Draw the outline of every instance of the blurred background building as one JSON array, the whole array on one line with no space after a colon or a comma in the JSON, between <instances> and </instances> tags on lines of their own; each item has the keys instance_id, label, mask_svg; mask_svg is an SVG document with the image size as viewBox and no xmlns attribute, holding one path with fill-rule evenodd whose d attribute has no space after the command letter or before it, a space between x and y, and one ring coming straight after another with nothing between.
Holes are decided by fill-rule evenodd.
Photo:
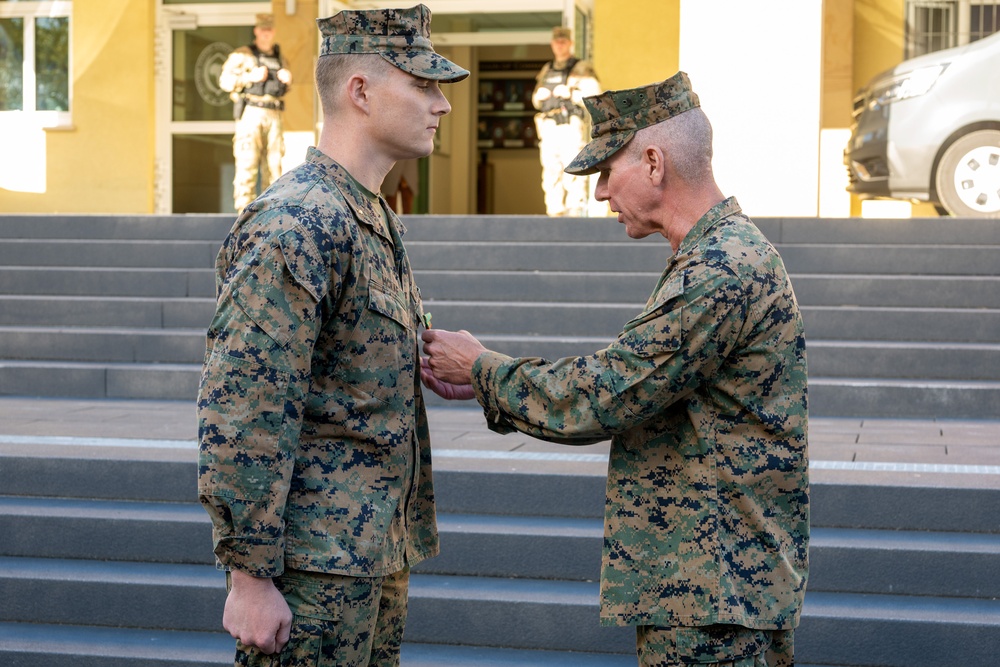
<instances>
[{"instance_id":1,"label":"blurred background building","mask_svg":"<svg viewBox=\"0 0 1000 667\"><path fill-rule=\"evenodd\" d=\"M469 80L446 88L454 111L442 122L435 154L421 161L414 211L442 214L543 214L544 208L530 101L535 72L551 55L548 45L553 25L572 27L578 56L591 59L605 88L626 88L661 80L680 69L688 72L715 127L717 178L755 216L899 217L937 215L932 205L895 201L860 201L848 193L843 151L849 135L854 95L874 75L911 56L976 39L998 29L997 0L423 0L433 11L432 36L436 49L473 71ZM299 162L316 137L320 115L312 80L318 41L315 19L341 10L412 5L416 0L289 0L190 2L179 0L0 0L0 210L7 212L180 213L229 212L232 203L232 103L218 85L218 73L229 50L250 40L255 13L273 11L282 53L289 59L296 84L285 99L286 167Z\"/></svg>"}]
</instances>

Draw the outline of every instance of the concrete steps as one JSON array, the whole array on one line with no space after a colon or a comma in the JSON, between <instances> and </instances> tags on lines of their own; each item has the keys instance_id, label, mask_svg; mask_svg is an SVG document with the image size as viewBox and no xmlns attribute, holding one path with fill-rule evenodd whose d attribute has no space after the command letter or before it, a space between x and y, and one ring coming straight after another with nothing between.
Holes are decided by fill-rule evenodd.
<instances>
[{"instance_id":1,"label":"concrete steps","mask_svg":"<svg viewBox=\"0 0 1000 667\"><path fill-rule=\"evenodd\" d=\"M1000 416L1000 228L984 220L853 220L763 219L757 223L780 250L793 279L805 320L809 350L812 414L848 416L902 416L899 403L906 405L906 416L970 418ZM0 395L191 399L196 390L203 345L198 339L211 319L214 303L213 259L233 219L229 216L47 216L15 215L0 218ZM661 236L632 242L612 219L551 219L543 217L424 216L407 218L407 245L418 283L437 327L470 329L494 349L513 355L553 358L590 353L603 347L643 305L670 251Z\"/></svg>"},{"instance_id":2,"label":"concrete steps","mask_svg":"<svg viewBox=\"0 0 1000 667\"><path fill-rule=\"evenodd\" d=\"M33 665L69 664L102 667L125 665L231 665L232 640L220 627L225 581L211 560L209 519L195 500L195 443L180 441L119 442L106 440L11 438L0 440L0 473L5 481L0 506L0 640L0 664ZM597 606L605 463L565 454L566 463L499 465L456 454L443 432L435 432L436 483L442 555L418 565L413 572L403 666L475 665L635 665L633 629L599 627ZM887 473L877 477L813 470L811 574L802 623L796 638L799 665L935 667L946 664L991 664L1000 633L1000 497L990 476L944 476L932 482L923 476Z\"/></svg>"}]
</instances>

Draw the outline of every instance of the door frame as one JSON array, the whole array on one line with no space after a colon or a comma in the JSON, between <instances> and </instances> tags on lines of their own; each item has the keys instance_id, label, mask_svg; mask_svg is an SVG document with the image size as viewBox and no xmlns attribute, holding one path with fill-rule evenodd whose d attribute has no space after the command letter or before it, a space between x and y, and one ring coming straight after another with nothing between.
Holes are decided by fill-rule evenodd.
<instances>
[{"instance_id":1,"label":"door frame","mask_svg":"<svg viewBox=\"0 0 1000 667\"><path fill-rule=\"evenodd\" d=\"M155 106L155 156L154 163L153 212L157 214L173 213L173 136L179 134L234 134L236 121L172 121L173 87L173 31L193 29L202 26L253 26L256 13L271 12L271 0L227 3L164 4L163 0L157 0L154 56Z\"/></svg>"}]
</instances>

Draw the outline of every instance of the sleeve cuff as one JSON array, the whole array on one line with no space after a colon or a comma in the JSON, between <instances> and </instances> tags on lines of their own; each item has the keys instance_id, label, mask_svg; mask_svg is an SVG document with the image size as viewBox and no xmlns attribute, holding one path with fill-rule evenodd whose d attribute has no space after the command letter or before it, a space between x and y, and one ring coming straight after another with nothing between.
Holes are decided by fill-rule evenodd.
<instances>
[{"instance_id":1,"label":"sleeve cuff","mask_svg":"<svg viewBox=\"0 0 1000 667\"><path fill-rule=\"evenodd\" d=\"M495 432L503 434L512 432L516 430L504 416L497 398L494 383L498 368L511 358L496 352L486 351L479 355L473 365L472 370L472 384L478 401L483 408L488 427Z\"/></svg>"},{"instance_id":2,"label":"sleeve cuff","mask_svg":"<svg viewBox=\"0 0 1000 667\"><path fill-rule=\"evenodd\" d=\"M245 539L233 538L223 538L217 541L214 552L220 563L227 569L236 569L259 578L273 578L281 575L284 570L284 550L282 546L274 542L266 542L262 543Z\"/></svg>"}]
</instances>

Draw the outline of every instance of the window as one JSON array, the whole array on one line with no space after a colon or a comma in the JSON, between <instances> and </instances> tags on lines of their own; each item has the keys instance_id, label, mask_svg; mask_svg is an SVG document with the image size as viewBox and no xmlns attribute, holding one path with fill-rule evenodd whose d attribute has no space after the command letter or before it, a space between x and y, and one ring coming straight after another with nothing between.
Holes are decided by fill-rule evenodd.
<instances>
[{"instance_id":1,"label":"window","mask_svg":"<svg viewBox=\"0 0 1000 667\"><path fill-rule=\"evenodd\" d=\"M68 124L70 107L70 16L71 4L68 0L19 2L11 0L0 0L0 112L36 112L46 126Z\"/></svg>"},{"instance_id":2,"label":"window","mask_svg":"<svg viewBox=\"0 0 1000 667\"><path fill-rule=\"evenodd\" d=\"M969 43L1000 31L1000 0L908 0L906 7L906 44L905 57L909 58Z\"/></svg>"}]
</instances>

